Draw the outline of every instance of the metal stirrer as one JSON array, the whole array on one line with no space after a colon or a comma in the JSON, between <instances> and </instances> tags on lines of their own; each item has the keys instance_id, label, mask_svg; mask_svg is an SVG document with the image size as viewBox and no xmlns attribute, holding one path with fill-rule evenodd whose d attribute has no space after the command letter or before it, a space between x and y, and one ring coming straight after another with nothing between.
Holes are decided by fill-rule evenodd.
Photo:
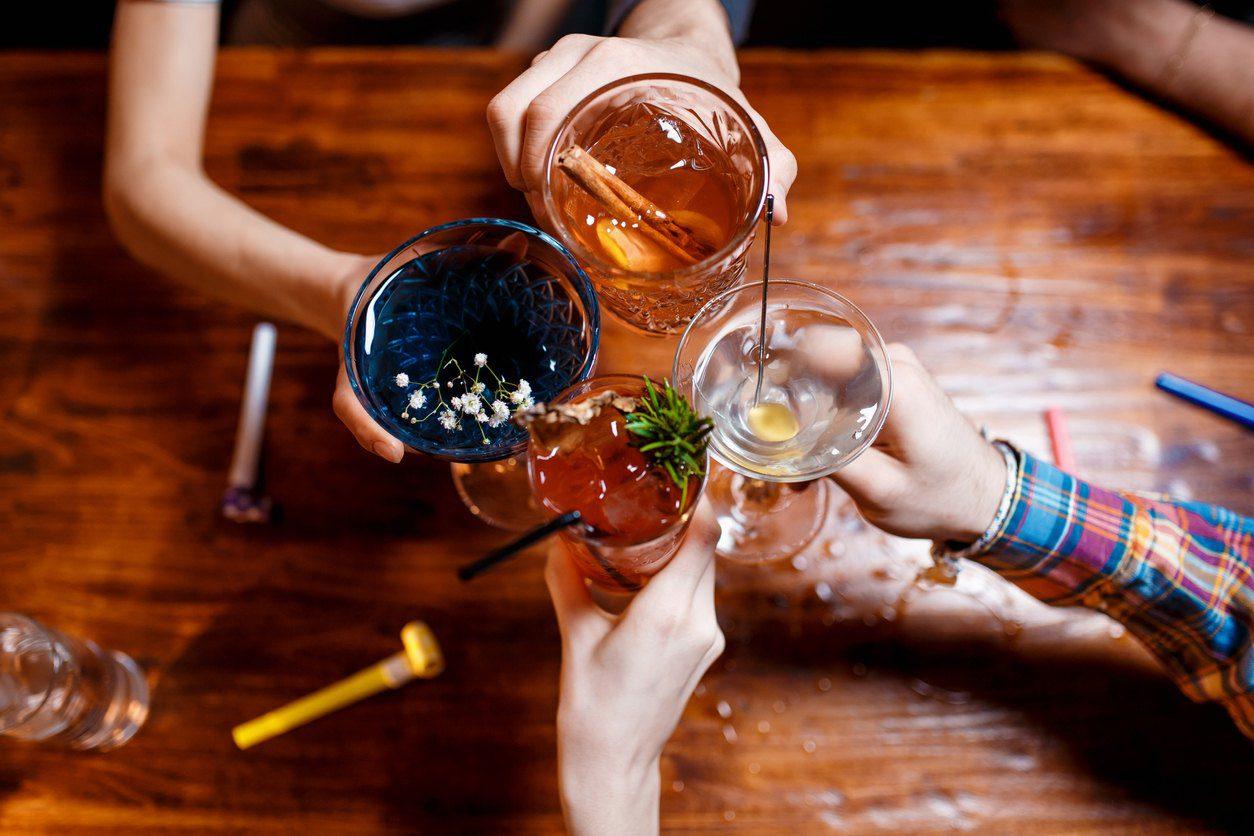
<instances>
[{"instance_id":1,"label":"metal stirrer","mask_svg":"<svg viewBox=\"0 0 1254 836\"><path fill-rule=\"evenodd\" d=\"M765 219L766 223L761 306L757 377L754 400L754 405L758 404L761 392L765 362L766 329L771 243L771 230L773 223L773 210L774 196L769 193L766 197Z\"/></svg>"}]
</instances>

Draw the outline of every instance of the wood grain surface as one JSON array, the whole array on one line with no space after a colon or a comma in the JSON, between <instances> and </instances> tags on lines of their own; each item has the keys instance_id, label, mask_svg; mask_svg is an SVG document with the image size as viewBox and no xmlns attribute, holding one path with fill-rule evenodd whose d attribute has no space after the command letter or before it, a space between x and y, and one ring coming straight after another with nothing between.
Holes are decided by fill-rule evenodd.
<instances>
[{"instance_id":1,"label":"wood grain surface","mask_svg":"<svg viewBox=\"0 0 1254 836\"><path fill-rule=\"evenodd\" d=\"M334 347L288 326L280 329L267 452L271 492L286 512L274 527L242 527L218 519L252 321L139 268L110 238L99 200L105 73L99 54L0 54L0 604L132 653L150 673L154 705L148 726L123 750L94 757L0 741L0 831L554 832L560 829L553 724L560 650L536 552L464 586L454 567L506 539L464 512L440 463L413 458L396 467L364 454L330 412ZM1032 55L747 52L744 91L800 160L789 225L775 236L775 274L825 282L860 303L889 339L911 344L962 406L995 433L1046 454L1042 408L1056 402L1070 413L1080 475L1113 485L1171 491L1254 513L1254 434L1155 392L1152 377L1165 369L1254 400L1254 169L1237 154L1180 118L1068 60ZM729 646L690 705L663 761L663 827L669 831L852 832L963 830L1003 833L1222 831L1249 825L1254 756L1220 710L1187 703L1141 649L1101 615L1044 609L971 566L955 590L910 591L925 546L870 532L837 494L828 530L802 558L778 566L720 568L719 606ZM380 252L426 226L470 215L528 216L500 175L484 120L485 104L522 66L492 52L238 50L222 54L207 138L207 171L218 183L277 220L335 247ZM243 754L232 747L230 727L395 651L401 624L416 617L432 624L450 659L444 676L381 696ZM608 327L601 371L665 370L674 344Z\"/></svg>"}]
</instances>

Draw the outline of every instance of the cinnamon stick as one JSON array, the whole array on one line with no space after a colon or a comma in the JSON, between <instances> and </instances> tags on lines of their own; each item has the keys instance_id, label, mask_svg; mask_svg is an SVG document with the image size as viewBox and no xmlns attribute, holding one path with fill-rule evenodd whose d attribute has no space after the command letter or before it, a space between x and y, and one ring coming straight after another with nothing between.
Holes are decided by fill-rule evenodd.
<instances>
[{"instance_id":1,"label":"cinnamon stick","mask_svg":"<svg viewBox=\"0 0 1254 836\"><path fill-rule=\"evenodd\" d=\"M672 255L689 264L694 264L715 254L715 248L697 237L691 229L673 219L664 211L608 170L606 166L581 147L575 145L560 152L555 159L558 167L621 221L629 221L635 216L639 225L637 229Z\"/></svg>"}]
</instances>

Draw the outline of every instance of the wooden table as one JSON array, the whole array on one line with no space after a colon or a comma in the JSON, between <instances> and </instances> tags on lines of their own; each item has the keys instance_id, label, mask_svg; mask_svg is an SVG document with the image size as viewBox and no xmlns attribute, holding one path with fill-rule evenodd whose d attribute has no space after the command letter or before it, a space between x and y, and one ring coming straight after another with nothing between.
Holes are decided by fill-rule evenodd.
<instances>
[{"instance_id":1,"label":"wooden table","mask_svg":"<svg viewBox=\"0 0 1254 836\"><path fill-rule=\"evenodd\" d=\"M269 435L271 490L287 511L281 524L264 528L225 524L216 513L233 436L252 318L206 301L135 265L109 237L99 199L105 61L98 55L4 54L0 70L0 604L133 653L152 675L152 719L130 746L99 757L0 743L0 831L76 830L554 832L562 822L555 790L553 716L560 651L536 553L466 586L452 575L459 562L503 540L463 511L438 462L410 460L398 468L363 454L329 411L335 352L295 328L281 329ZM1070 61L1033 55L745 54L745 91L801 161L789 226L775 237L778 273L828 282L861 303L889 338L912 344L963 406L998 433L1045 453L1041 408L1057 402L1070 412L1081 475L1114 484L1184 493L1254 513L1254 435L1153 391L1152 376L1163 368L1254 399L1254 169L1196 127ZM1046 610L970 568L956 590L903 594L923 547L868 532L844 502L804 559L767 568L723 567L718 599L729 647L692 702L663 762L663 825L677 831L795 832L957 829L1010 833L1216 830L1249 820L1254 757L1220 710L1188 704L1135 644L1100 616ZM226 51L221 60L207 143L210 175L264 213L334 246L376 252L431 224L469 215L527 216L498 171L482 112L520 64L489 53ZM433 624L451 659L446 675L370 701L244 754L232 748L230 727L395 650L400 625L418 616ZM673 345L608 328L602 370L663 369Z\"/></svg>"}]
</instances>

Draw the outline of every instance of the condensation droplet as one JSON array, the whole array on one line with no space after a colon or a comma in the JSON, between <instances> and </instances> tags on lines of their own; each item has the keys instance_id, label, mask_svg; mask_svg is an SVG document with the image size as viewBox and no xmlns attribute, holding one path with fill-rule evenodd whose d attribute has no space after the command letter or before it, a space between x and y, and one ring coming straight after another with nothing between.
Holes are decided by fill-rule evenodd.
<instances>
[{"instance_id":1,"label":"condensation droplet","mask_svg":"<svg viewBox=\"0 0 1254 836\"><path fill-rule=\"evenodd\" d=\"M770 732L771 728L770 722L766 720L763 720L758 723L757 728L759 733L766 734Z\"/></svg>"},{"instance_id":2,"label":"condensation droplet","mask_svg":"<svg viewBox=\"0 0 1254 836\"><path fill-rule=\"evenodd\" d=\"M1113 624L1109 627L1108 634L1113 639L1121 639L1126 633L1126 628L1121 624Z\"/></svg>"},{"instance_id":3,"label":"condensation droplet","mask_svg":"<svg viewBox=\"0 0 1254 836\"><path fill-rule=\"evenodd\" d=\"M760 765L756 762L751 762L748 766L748 772L755 775L760 773L761 769Z\"/></svg>"},{"instance_id":4,"label":"condensation droplet","mask_svg":"<svg viewBox=\"0 0 1254 836\"><path fill-rule=\"evenodd\" d=\"M854 664L852 667L852 672L854 676L861 678L867 675L868 670L865 664L859 662Z\"/></svg>"},{"instance_id":5,"label":"condensation droplet","mask_svg":"<svg viewBox=\"0 0 1254 836\"><path fill-rule=\"evenodd\" d=\"M819 691L824 692L830 691L832 687L832 683L830 679L826 678L821 678L817 684Z\"/></svg>"},{"instance_id":6,"label":"condensation droplet","mask_svg":"<svg viewBox=\"0 0 1254 836\"><path fill-rule=\"evenodd\" d=\"M683 792L685 788L685 783L681 780L675 780L672 784L672 790L677 793Z\"/></svg>"},{"instance_id":7,"label":"condensation droplet","mask_svg":"<svg viewBox=\"0 0 1254 836\"><path fill-rule=\"evenodd\" d=\"M730 724L724 724L722 731L723 735L727 743L731 744L735 744L739 738L735 728Z\"/></svg>"},{"instance_id":8,"label":"condensation droplet","mask_svg":"<svg viewBox=\"0 0 1254 836\"><path fill-rule=\"evenodd\" d=\"M833 600L834 594L830 584L822 581L817 583L814 590L817 597L822 601L829 604Z\"/></svg>"},{"instance_id":9,"label":"condensation droplet","mask_svg":"<svg viewBox=\"0 0 1254 836\"><path fill-rule=\"evenodd\" d=\"M716 707L717 712L721 718L726 719L730 718L733 712L731 706L727 701L723 700L724 701L719 701Z\"/></svg>"},{"instance_id":10,"label":"condensation droplet","mask_svg":"<svg viewBox=\"0 0 1254 836\"><path fill-rule=\"evenodd\" d=\"M799 554L792 558L791 564L796 571L800 572L804 571L808 568L809 562L808 558L804 555Z\"/></svg>"},{"instance_id":11,"label":"condensation droplet","mask_svg":"<svg viewBox=\"0 0 1254 836\"><path fill-rule=\"evenodd\" d=\"M772 708L776 714L781 714L785 711L786 707L786 703L781 700L778 700L773 703Z\"/></svg>"},{"instance_id":12,"label":"condensation droplet","mask_svg":"<svg viewBox=\"0 0 1254 836\"><path fill-rule=\"evenodd\" d=\"M817 748L816 742L812 740L808 740L803 743L802 749L808 754L811 754L815 752Z\"/></svg>"},{"instance_id":13,"label":"condensation droplet","mask_svg":"<svg viewBox=\"0 0 1254 836\"><path fill-rule=\"evenodd\" d=\"M694 694L699 697L705 695L707 691L706 685L703 683L699 683L694 690Z\"/></svg>"},{"instance_id":14,"label":"condensation droplet","mask_svg":"<svg viewBox=\"0 0 1254 836\"><path fill-rule=\"evenodd\" d=\"M723 818L727 821L731 821L735 819L736 815L735 810L726 810L723 814Z\"/></svg>"}]
</instances>

